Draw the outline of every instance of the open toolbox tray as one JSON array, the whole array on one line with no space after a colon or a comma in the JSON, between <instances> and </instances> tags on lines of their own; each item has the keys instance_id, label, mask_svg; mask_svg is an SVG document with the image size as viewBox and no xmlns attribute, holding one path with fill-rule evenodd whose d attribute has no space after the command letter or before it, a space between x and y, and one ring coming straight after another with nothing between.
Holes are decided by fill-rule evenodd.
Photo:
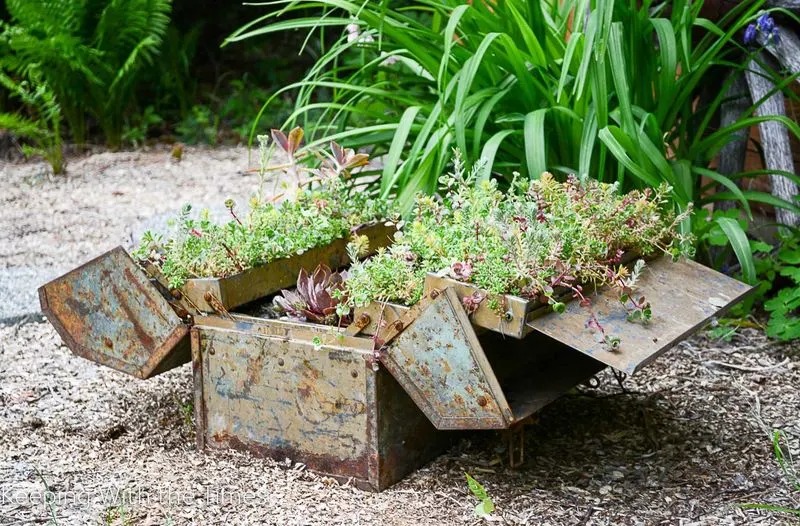
<instances>
[{"instance_id":1,"label":"open toolbox tray","mask_svg":"<svg viewBox=\"0 0 800 526\"><path fill-rule=\"evenodd\" d=\"M355 480L359 486L380 491L439 452L455 430L512 429L560 395L609 366L625 373L634 373L727 308L746 297L751 287L691 261L673 262L663 258L651 261L636 287L654 306L653 320L645 325L627 321L627 313L612 290L600 289L593 298L593 311L608 334L621 338L618 350L611 350L587 328L588 314L577 302L569 302L564 313L545 312L518 298L508 298L512 315L499 323L497 314L478 311L469 316L461 300L475 291L470 286L429 275L423 300L411 308L374 304L356 312L350 327L338 328L251 316L224 309L215 313L194 312L186 317L181 302L158 286L120 249L116 249L40 288L42 309L75 354L145 379L192 360L194 373L198 446L205 448L231 447L278 458L291 457L322 473Z\"/></svg>"},{"instance_id":2,"label":"open toolbox tray","mask_svg":"<svg viewBox=\"0 0 800 526\"><path fill-rule=\"evenodd\" d=\"M228 311L293 286L301 269L313 269L319 264L324 264L333 269L342 268L350 263L346 248L349 238L339 238L328 244L311 248L300 254L286 258L282 258L223 278L198 278L190 279L177 291L172 292L184 305L189 312L194 311L205 313ZM373 255L381 248L389 246L392 242L396 229L395 225L382 222L376 222L358 227L353 231L353 235L365 236L370 240L365 256ZM157 270L151 266L147 271L152 275L158 275Z\"/></svg>"}]
</instances>

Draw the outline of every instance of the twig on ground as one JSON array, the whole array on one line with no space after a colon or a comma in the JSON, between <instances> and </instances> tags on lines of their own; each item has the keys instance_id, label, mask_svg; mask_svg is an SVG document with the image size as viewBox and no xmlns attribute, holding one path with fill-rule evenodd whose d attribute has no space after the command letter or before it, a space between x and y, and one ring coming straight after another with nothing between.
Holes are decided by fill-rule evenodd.
<instances>
[{"instance_id":1,"label":"twig on ground","mask_svg":"<svg viewBox=\"0 0 800 526\"><path fill-rule=\"evenodd\" d=\"M714 360L710 360L705 362L706 365L714 365L749 372L762 372L779 368L791 363L788 357L781 362L770 366L762 367L752 367L735 364L731 364Z\"/></svg>"}]
</instances>

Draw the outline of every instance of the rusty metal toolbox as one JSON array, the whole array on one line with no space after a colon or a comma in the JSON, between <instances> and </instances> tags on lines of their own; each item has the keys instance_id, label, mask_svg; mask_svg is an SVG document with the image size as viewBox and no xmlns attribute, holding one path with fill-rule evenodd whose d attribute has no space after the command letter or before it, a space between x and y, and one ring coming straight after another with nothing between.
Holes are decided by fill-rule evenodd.
<instances>
[{"instance_id":1,"label":"rusty metal toolbox","mask_svg":"<svg viewBox=\"0 0 800 526\"><path fill-rule=\"evenodd\" d=\"M281 459L288 457L322 473L348 480L365 489L382 490L440 453L458 430L519 430L526 419L565 392L609 366L622 373L634 373L701 327L711 318L746 296L752 288L691 261L652 260L637 287L657 309L648 325L627 322L627 312L612 292L600 289L593 299L593 312L609 333L622 339L616 351L597 341L588 327L586 310L573 301L561 314L530 308L519 298L508 297L509 312L502 321L479 309L469 315L462 300L473 291L470 287L429 275L422 301L410 308L375 304L357 311L350 327L337 328L301 322L262 318L221 308L217 313L203 313L149 278L120 247L40 288L41 306L66 343L77 355L145 379L192 360L198 447L207 449L232 448ZM519 461L519 451L510 448L512 459Z\"/></svg>"}]
</instances>

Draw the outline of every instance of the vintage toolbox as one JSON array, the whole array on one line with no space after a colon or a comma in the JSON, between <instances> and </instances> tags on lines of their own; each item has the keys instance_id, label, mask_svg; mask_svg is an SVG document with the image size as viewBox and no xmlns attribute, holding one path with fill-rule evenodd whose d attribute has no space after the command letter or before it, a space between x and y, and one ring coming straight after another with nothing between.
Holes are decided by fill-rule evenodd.
<instances>
[{"instance_id":1,"label":"vintage toolbox","mask_svg":"<svg viewBox=\"0 0 800 526\"><path fill-rule=\"evenodd\" d=\"M223 308L211 313L195 308L145 274L120 247L40 288L41 307L66 343L79 356L145 379L192 360L198 447L206 449L233 448L280 459L288 458L366 489L382 490L440 453L460 430L517 430L533 413L608 366L621 373L633 374L748 294L753 288L691 261L673 262L663 258L651 262L636 288L655 306L653 320L646 325L627 321L627 313L611 291L599 290L593 300L593 312L609 333L621 340L616 351L598 341L587 327L588 313L574 301L560 314L532 307L519 298L508 298L509 314L501 321L479 310L469 315L461 300L474 291L465 285L430 275L423 300L411 308L376 303L355 313L353 325L340 328L254 316ZM512 448L513 463L520 460Z\"/></svg>"}]
</instances>

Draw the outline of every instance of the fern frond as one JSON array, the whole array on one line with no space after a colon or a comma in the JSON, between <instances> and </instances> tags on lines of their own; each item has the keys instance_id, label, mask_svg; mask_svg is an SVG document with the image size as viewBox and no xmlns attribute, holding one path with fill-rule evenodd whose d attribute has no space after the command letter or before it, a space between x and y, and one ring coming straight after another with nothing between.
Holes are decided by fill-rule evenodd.
<instances>
[{"instance_id":1,"label":"fern frond","mask_svg":"<svg viewBox=\"0 0 800 526\"><path fill-rule=\"evenodd\" d=\"M48 112L42 104L39 112L48 120L64 114L77 142L82 143L86 112L93 115L101 125L110 144L119 142L123 113L129 106L134 87L141 68L154 62L164 39L169 23L173 0L7 0L7 6L14 25L1 26L0 69L26 79L40 78L54 96ZM37 103L44 104L43 93ZM61 107L53 106L57 101Z\"/></svg>"},{"instance_id":2,"label":"fern frond","mask_svg":"<svg viewBox=\"0 0 800 526\"><path fill-rule=\"evenodd\" d=\"M0 130L6 130L17 136L36 140L41 139L47 136L47 131L42 129L37 121L23 117L19 115L10 113L0 113Z\"/></svg>"},{"instance_id":3,"label":"fern frond","mask_svg":"<svg viewBox=\"0 0 800 526\"><path fill-rule=\"evenodd\" d=\"M86 6L86 0L6 0L6 7L12 19L20 26L31 32L46 35L53 35L58 33L67 34L75 34L80 31Z\"/></svg>"}]
</instances>

